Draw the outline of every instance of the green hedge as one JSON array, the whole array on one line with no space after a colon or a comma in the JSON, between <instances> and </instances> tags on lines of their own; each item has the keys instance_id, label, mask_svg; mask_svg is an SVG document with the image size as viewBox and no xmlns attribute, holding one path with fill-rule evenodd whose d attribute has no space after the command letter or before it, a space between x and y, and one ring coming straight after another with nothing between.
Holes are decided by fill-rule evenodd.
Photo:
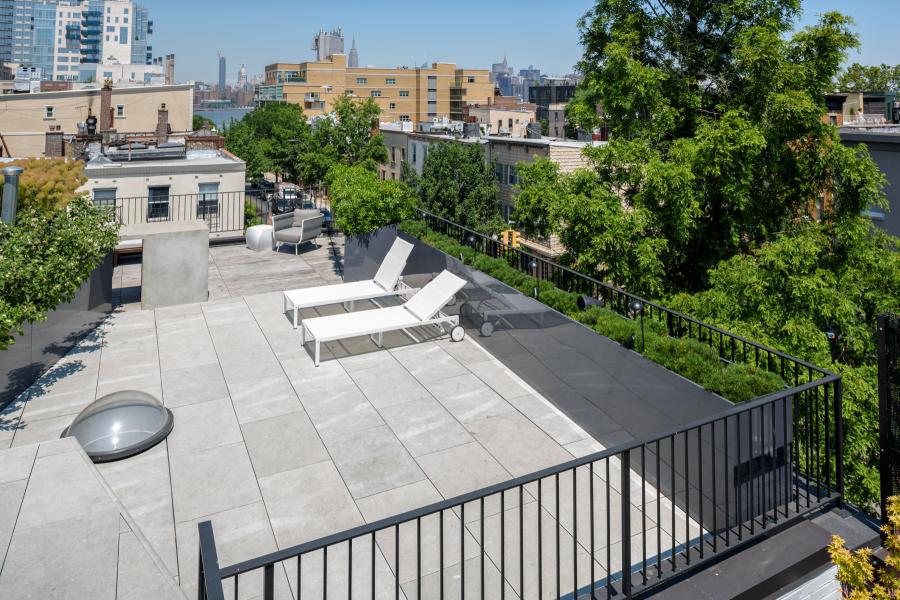
<instances>
[{"instance_id":1,"label":"green hedge","mask_svg":"<svg viewBox=\"0 0 900 600\"><path fill-rule=\"evenodd\" d=\"M645 318L643 356L734 402L743 402L784 388L784 383L778 375L752 365L742 363L724 364L714 349L698 340L670 337L663 322ZM628 319L609 309L593 306L581 312L577 307L578 294L561 290L548 281L539 280L524 273L501 258L492 258L458 242L452 238L430 230L423 221L405 221L400 225L403 231L454 257L527 295L532 295L536 286L540 301L612 340L623 343L634 334L640 350L641 329L639 321Z\"/></svg>"}]
</instances>

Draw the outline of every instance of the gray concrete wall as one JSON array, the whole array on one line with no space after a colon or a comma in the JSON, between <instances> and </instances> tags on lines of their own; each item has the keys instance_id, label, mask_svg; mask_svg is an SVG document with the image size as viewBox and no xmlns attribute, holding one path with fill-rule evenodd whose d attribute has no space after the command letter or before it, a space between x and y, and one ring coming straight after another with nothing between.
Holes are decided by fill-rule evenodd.
<instances>
[{"instance_id":1,"label":"gray concrete wall","mask_svg":"<svg viewBox=\"0 0 900 600\"><path fill-rule=\"evenodd\" d=\"M48 314L46 320L33 324L24 324L24 335L16 337L15 343L7 350L0 352L0 407L4 407L28 387L98 325L112 310L112 260L110 255L91 274L78 290L72 302L60 305ZM4 425L0 419L0 429Z\"/></svg>"},{"instance_id":2,"label":"gray concrete wall","mask_svg":"<svg viewBox=\"0 0 900 600\"><path fill-rule=\"evenodd\" d=\"M209 232L204 220L189 221L169 221L129 225L122 230L121 239L142 239L142 261L141 300L143 309L150 310L160 307L199 302L208 300Z\"/></svg>"}]
</instances>

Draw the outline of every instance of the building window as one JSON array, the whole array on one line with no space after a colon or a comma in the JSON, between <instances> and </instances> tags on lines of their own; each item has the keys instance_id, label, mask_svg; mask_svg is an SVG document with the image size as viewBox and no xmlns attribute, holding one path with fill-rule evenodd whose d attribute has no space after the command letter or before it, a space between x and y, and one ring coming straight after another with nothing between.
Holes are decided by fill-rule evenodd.
<instances>
[{"instance_id":1,"label":"building window","mask_svg":"<svg viewBox=\"0 0 900 600\"><path fill-rule=\"evenodd\" d=\"M409 122L410 120L410 116L408 115L400 115L399 120L402 122Z\"/></svg>"},{"instance_id":2,"label":"building window","mask_svg":"<svg viewBox=\"0 0 900 600\"><path fill-rule=\"evenodd\" d=\"M117 188L104 188L102 189L93 189L93 203L95 207L106 209L114 209L116 205L116 198Z\"/></svg>"},{"instance_id":3,"label":"building window","mask_svg":"<svg viewBox=\"0 0 900 600\"><path fill-rule=\"evenodd\" d=\"M406 150L405 148L401 148L401 161L405 161L406 159Z\"/></svg>"},{"instance_id":4,"label":"building window","mask_svg":"<svg viewBox=\"0 0 900 600\"><path fill-rule=\"evenodd\" d=\"M110 71L104 71L103 76L103 77L107 79L111 79L113 77L113 73Z\"/></svg>"},{"instance_id":5,"label":"building window","mask_svg":"<svg viewBox=\"0 0 900 600\"><path fill-rule=\"evenodd\" d=\"M385 80L385 84L388 85L396 85L396 79L394 78L386 78Z\"/></svg>"},{"instance_id":6,"label":"building window","mask_svg":"<svg viewBox=\"0 0 900 600\"><path fill-rule=\"evenodd\" d=\"M348 90L345 90L345 94L349 96L353 96L354 94L354 90L350 89L346 89Z\"/></svg>"},{"instance_id":7,"label":"building window","mask_svg":"<svg viewBox=\"0 0 900 600\"><path fill-rule=\"evenodd\" d=\"M381 91L379 90L372 90L371 93L371 97L380 97L381 95Z\"/></svg>"},{"instance_id":8,"label":"building window","mask_svg":"<svg viewBox=\"0 0 900 600\"><path fill-rule=\"evenodd\" d=\"M128 28L126 27L120 27L119 30L119 39L124 43L128 38Z\"/></svg>"},{"instance_id":9,"label":"building window","mask_svg":"<svg viewBox=\"0 0 900 600\"><path fill-rule=\"evenodd\" d=\"M417 154L417 145L413 143L412 148L412 161L415 165L417 158L416 159ZM403 120L402 117L401 115L401 120Z\"/></svg>"},{"instance_id":10,"label":"building window","mask_svg":"<svg viewBox=\"0 0 900 600\"><path fill-rule=\"evenodd\" d=\"M219 187L219 183L200 183L198 186L198 195L197 214L198 218L205 219L209 217L218 215L219 209L218 195Z\"/></svg>"},{"instance_id":11,"label":"building window","mask_svg":"<svg viewBox=\"0 0 900 600\"><path fill-rule=\"evenodd\" d=\"M468 76L467 78L467 82L470 83L474 83L476 82L476 78L473 76Z\"/></svg>"},{"instance_id":12,"label":"building window","mask_svg":"<svg viewBox=\"0 0 900 600\"><path fill-rule=\"evenodd\" d=\"M392 102L390 102L389 105L389 109L394 110L392 109L396 109L396 103Z\"/></svg>"},{"instance_id":13,"label":"building window","mask_svg":"<svg viewBox=\"0 0 900 600\"><path fill-rule=\"evenodd\" d=\"M409 91L407 90L402 90L399 92L399 96L402 97L408 97L409 95Z\"/></svg>"},{"instance_id":14,"label":"building window","mask_svg":"<svg viewBox=\"0 0 900 600\"><path fill-rule=\"evenodd\" d=\"M54 107L52 106L45 106L45 110L44 117L50 119L54 118Z\"/></svg>"},{"instance_id":15,"label":"building window","mask_svg":"<svg viewBox=\"0 0 900 600\"><path fill-rule=\"evenodd\" d=\"M125 109L124 105L117 105L116 108L116 116L117 118L121 118L125 116Z\"/></svg>"},{"instance_id":16,"label":"building window","mask_svg":"<svg viewBox=\"0 0 900 600\"><path fill-rule=\"evenodd\" d=\"M147 220L152 221L169 220L169 186L154 186L148 188Z\"/></svg>"},{"instance_id":17,"label":"building window","mask_svg":"<svg viewBox=\"0 0 900 600\"><path fill-rule=\"evenodd\" d=\"M508 185L512 186L516 185L518 181L517 176L517 171L515 166L510 165L508 168Z\"/></svg>"},{"instance_id":18,"label":"building window","mask_svg":"<svg viewBox=\"0 0 900 600\"><path fill-rule=\"evenodd\" d=\"M359 85L366 85L367 83L367 78L363 77L359 77L356 79L356 83Z\"/></svg>"}]
</instances>

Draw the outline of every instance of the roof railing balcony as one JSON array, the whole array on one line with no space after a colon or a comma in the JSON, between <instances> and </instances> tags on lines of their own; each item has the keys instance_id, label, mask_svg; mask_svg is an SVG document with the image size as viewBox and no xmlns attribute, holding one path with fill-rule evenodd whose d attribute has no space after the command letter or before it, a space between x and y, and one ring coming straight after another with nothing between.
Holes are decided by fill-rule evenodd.
<instances>
[{"instance_id":1,"label":"roof railing balcony","mask_svg":"<svg viewBox=\"0 0 900 600\"><path fill-rule=\"evenodd\" d=\"M387 591L423 598L423 584L441 589L453 584L477 597L538 597L555 587L554 597L631 597L662 586L825 508L844 505L842 377L803 360L723 330L422 210L416 216L427 228L565 291L579 293L623 317L655 320L671 337L695 340L711 347L723 362L739 362L777 373L790 387L726 408L714 415L439 502L231 565L220 566L211 521L199 522L199 599L225 600L223 582L236 593L256 584L263 600L275 598L276 574L296 574L296 590L304 569L322 568L323 578L312 584L305 575L302 580L313 597L326 597L328 589L362 586L365 597L376 597ZM488 289L504 285L451 256L442 254L432 262L474 278L473 286ZM495 577L484 577L487 556ZM391 539L392 555L384 551L386 539Z\"/></svg>"}]
</instances>

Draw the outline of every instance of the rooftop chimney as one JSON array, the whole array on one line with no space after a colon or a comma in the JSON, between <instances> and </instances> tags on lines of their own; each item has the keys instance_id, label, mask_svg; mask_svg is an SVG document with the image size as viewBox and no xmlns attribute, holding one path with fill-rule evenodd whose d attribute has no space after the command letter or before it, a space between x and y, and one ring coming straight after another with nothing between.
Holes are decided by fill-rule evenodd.
<instances>
[{"instance_id":1,"label":"rooftop chimney","mask_svg":"<svg viewBox=\"0 0 900 600\"><path fill-rule=\"evenodd\" d=\"M101 98L101 103L98 127L98 133L103 133L107 131L111 128L112 112L111 96L112 90L112 86L104 85L101 90L100 94Z\"/></svg>"},{"instance_id":2,"label":"rooftop chimney","mask_svg":"<svg viewBox=\"0 0 900 600\"><path fill-rule=\"evenodd\" d=\"M165 102L163 103L158 110L158 120L156 130L157 144L166 143L168 140L168 113Z\"/></svg>"}]
</instances>

